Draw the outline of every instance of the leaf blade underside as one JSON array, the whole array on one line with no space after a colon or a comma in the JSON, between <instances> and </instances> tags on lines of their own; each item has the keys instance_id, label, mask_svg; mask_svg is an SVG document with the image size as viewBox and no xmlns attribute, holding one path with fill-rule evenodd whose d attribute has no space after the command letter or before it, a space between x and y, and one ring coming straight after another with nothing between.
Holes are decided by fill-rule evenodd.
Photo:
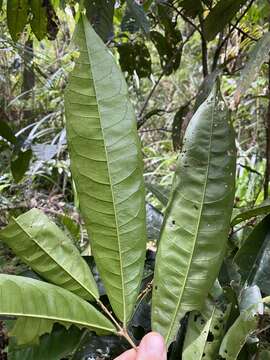
<instances>
[{"instance_id":1,"label":"leaf blade underside","mask_svg":"<svg viewBox=\"0 0 270 360\"><path fill-rule=\"evenodd\" d=\"M216 86L209 97L199 108L190 122L185 135L183 150L179 157L173 186L173 192L166 213L157 256L153 289L152 316L152 328L163 335L168 345L174 340L180 321L186 312L200 309L218 274L223 257L225 249L229 228L234 196L235 160L235 150L234 135L229 119L227 108Z\"/></svg>"},{"instance_id":2,"label":"leaf blade underside","mask_svg":"<svg viewBox=\"0 0 270 360\"><path fill-rule=\"evenodd\" d=\"M70 77L68 87L65 95L66 121L72 173L78 193L82 213L90 239L94 257L114 311L118 318L123 321L125 327L132 313L141 281L146 246L145 203L141 150L136 128L135 115L128 97L127 88L124 78L111 54L102 41L96 34L84 16L79 22L75 33L74 42L80 50L80 56Z\"/></svg>"}]
</instances>

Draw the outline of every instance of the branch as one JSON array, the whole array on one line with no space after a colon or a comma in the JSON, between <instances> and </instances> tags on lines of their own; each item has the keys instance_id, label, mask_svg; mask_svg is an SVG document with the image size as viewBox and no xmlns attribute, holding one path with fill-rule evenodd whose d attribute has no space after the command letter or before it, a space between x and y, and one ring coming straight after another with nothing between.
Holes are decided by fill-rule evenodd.
<instances>
[{"instance_id":1,"label":"branch","mask_svg":"<svg viewBox=\"0 0 270 360\"><path fill-rule=\"evenodd\" d=\"M201 41L202 55L202 59L203 73L204 79L208 74L208 56L207 41L205 40L204 33L204 27L203 18L201 14L200 13L199 18L201 29L200 36L201 34Z\"/></svg>"}]
</instances>

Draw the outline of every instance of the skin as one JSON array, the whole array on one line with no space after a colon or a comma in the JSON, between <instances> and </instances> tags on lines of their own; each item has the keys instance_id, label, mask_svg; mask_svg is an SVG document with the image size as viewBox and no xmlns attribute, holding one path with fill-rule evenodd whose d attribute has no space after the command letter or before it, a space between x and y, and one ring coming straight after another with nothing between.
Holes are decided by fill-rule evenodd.
<instances>
[{"instance_id":1,"label":"skin","mask_svg":"<svg viewBox=\"0 0 270 360\"><path fill-rule=\"evenodd\" d=\"M167 352L163 337L159 334L155 332L151 332L144 337L141 342L137 350L132 349L127 351L115 359L116 360L167 360Z\"/></svg>"}]
</instances>

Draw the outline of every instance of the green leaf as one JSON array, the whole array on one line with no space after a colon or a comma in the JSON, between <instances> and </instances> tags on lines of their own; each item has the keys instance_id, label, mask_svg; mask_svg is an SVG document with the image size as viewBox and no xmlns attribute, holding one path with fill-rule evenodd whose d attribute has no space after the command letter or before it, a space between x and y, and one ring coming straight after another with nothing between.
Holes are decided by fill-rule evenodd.
<instances>
[{"instance_id":1,"label":"green leaf","mask_svg":"<svg viewBox=\"0 0 270 360\"><path fill-rule=\"evenodd\" d=\"M94 257L114 311L119 318L126 324L131 315L136 300L140 285L144 263L146 243L145 206L145 196L142 172L142 165L141 149L137 133L135 115L128 97L127 87L123 76L111 54L102 41L93 30L86 17L83 17L77 25L74 42L79 48L81 54L73 71L70 76L65 98L67 134L71 159L71 170L76 185L82 213L91 242Z\"/></svg>"},{"instance_id":2,"label":"green leaf","mask_svg":"<svg viewBox=\"0 0 270 360\"><path fill-rule=\"evenodd\" d=\"M262 350L259 354L258 360L270 360L270 351L266 350Z\"/></svg>"},{"instance_id":3,"label":"green leaf","mask_svg":"<svg viewBox=\"0 0 270 360\"><path fill-rule=\"evenodd\" d=\"M32 157L32 151L33 150L29 149L25 151L21 150L16 155L16 159L11 161L11 169L12 175L14 179L17 183L21 181L29 167L30 162Z\"/></svg>"},{"instance_id":4,"label":"green leaf","mask_svg":"<svg viewBox=\"0 0 270 360\"><path fill-rule=\"evenodd\" d=\"M160 234L160 230L162 225L163 219L163 215L155 207L150 204L147 204L147 236L148 240L159 240Z\"/></svg>"},{"instance_id":5,"label":"green leaf","mask_svg":"<svg viewBox=\"0 0 270 360\"><path fill-rule=\"evenodd\" d=\"M270 213L270 203L269 199L266 200L261 203L261 204L250 209L241 210L236 214L232 217L231 224L231 226L234 226L238 224L243 221L248 220L257 216L264 215L266 215Z\"/></svg>"},{"instance_id":6,"label":"green leaf","mask_svg":"<svg viewBox=\"0 0 270 360\"><path fill-rule=\"evenodd\" d=\"M247 340L250 335L256 330L259 321L258 315L263 313L263 305L260 298L259 300L257 297L249 296L250 289L253 293L253 288L247 288L245 296L250 300L247 303L249 306L244 309L234 323L229 329L225 335L220 347L219 354L225 360L236 360L240 352Z\"/></svg>"},{"instance_id":7,"label":"green leaf","mask_svg":"<svg viewBox=\"0 0 270 360\"><path fill-rule=\"evenodd\" d=\"M8 354L8 360L58 360L64 358L77 348L79 342L82 336L82 331L77 328L73 326L67 329L61 326L55 326L51 334L46 334L40 337L40 342L38 345L25 347L19 346L15 343L14 339L9 339Z\"/></svg>"},{"instance_id":8,"label":"green leaf","mask_svg":"<svg viewBox=\"0 0 270 360\"><path fill-rule=\"evenodd\" d=\"M99 295L95 281L86 263L75 246L62 230L55 225L43 212L37 209L33 209L13 220L7 227L0 232L0 239L6 243L12 250L19 257L35 271L45 279L68 290L85 299L90 300L98 299Z\"/></svg>"},{"instance_id":9,"label":"green leaf","mask_svg":"<svg viewBox=\"0 0 270 360\"><path fill-rule=\"evenodd\" d=\"M87 328L95 331L99 334L104 334L112 332L116 332L114 325L91 305L76 295L55 285L52 285L41 281L14 275L0 275L0 316L18 317L15 326L9 335L16 337L18 344L25 344L31 339L32 344L40 335L51 332L53 324L57 322L67 327L74 325L80 328Z\"/></svg>"},{"instance_id":10,"label":"green leaf","mask_svg":"<svg viewBox=\"0 0 270 360\"><path fill-rule=\"evenodd\" d=\"M123 72L127 72L131 76L133 76L135 71L139 78L150 77L152 70L152 66L150 53L144 42L140 41L134 41L130 42L122 43L117 46L119 57L119 63Z\"/></svg>"},{"instance_id":11,"label":"green leaf","mask_svg":"<svg viewBox=\"0 0 270 360\"><path fill-rule=\"evenodd\" d=\"M246 281L249 285L256 284L262 289L265 294L270 294L270 280L269 261L270 239L270 215L269 215L256 225L236 254L234 260L240 269L238 270L241 275L241 278L243 285Z\"/></svg>"},{"instance_id":12,"label":"green leaf","mask_svg":"<svg viewBox=\"0 0 270 360\"><path fill-rule=\"evenodd\" d=\"M190 315L183 349L182 360L212 360L217 359L219 348L225 332L225 328L230 312L230 305L222 309L217 306L210 300L206 300L205 305L199 314L199 312L192 312Z\"/></svg>"},{"instance_id":13,"label":"green leaf","mask_svg":"<svg viewBox=\"0 0 270 360\"><path fill-rule=\"evenodd\" d=\"M247 1L248 0L220 0L209 13L204 22L204 35L207 41L213 40L218 33L222 31L229 22L233 19L236 14Z\"/></svg>"},{"instance_id":14,"label":"green leaf","mask_svg":"<svg viewBox=\"0 0 270 360\"><path fill-rule=\"evenodd\" d=\"M27 23L28 18L29 6L28 0L8 0L7 3L7 23L10 34L14 42L18 41L20 35L24 29Z\"/></svg>"},{"instance_id":15,"label":"green leaf","mask_svg":"<svg viewBox=\"0 0 270 360\"><path fill-rule=\"evenodd\" d=\"M203 81L199 88L194 107L194 111L198 111L197 110L202 103L206 100L210 93L219 75L221 74L222 70L220 69L215 69L215 70L206 76Z\"/></svg>"},{"instance_id":16,"label":"green leaf","mask_svg":"<svg viewBox=\"0 0 270 360\"><path fill-rule=\"evenodd\" d=\"M129 21L134 21L138 27L142 30L142 31L146 36L150 31L150 24L147 17L145 12L143 6L139 5L135 0L127 0L127 8L128 14L125 15ZM123 31L125 31L125 26L126 26L123 22L121 26Z\"/></svg>"},{"instance_id":17,"label":"green leaf","mask_svg":"<svg viewBox=\"0 0 270 360\"><path fill-rule=\"evenodd\" d=\"M246 92L250 87L251 83L255 80L264 62L268 60L268 56L270 49L270 32L266 32L259 41L256 42L249 55L248 60L240 74L240 78L237 84L237 89L235 95L237 102L239 102L240 96Z\"/></svg>"},{"instance_id":18,"label":"green leaf","mask_svg":"<svg viewBox=\"0 0 270 360\"><path fill-rule=\"evenodd\" d=\"M186 16L194 18L199 14L203 12L203 9L202 5L201 0L182 0L179 5L185 10L185 14Z\"/></svg>"},{"instance_id":19,"label":"green leaf","mask_svg":"<svg viewBox=\"0 0 270 360\"><path fill-rule=\"evenodd\" d=\"M6 122L0 119L0 136L6 140L13 144L15 144L17 143L17 139L14 134L10 127L9 126Z\"/></svg>"},{"instance_id":20,"label":"green leaf","mask_svg":"<svg viewBox=\"0 0 270 360\"><path fill-rule=\"evenodd\" d=\"M115 0L101 0L97 1L89 1L85 2L86 12L87 16L98 35L102 38L105 43L113 38L114 34L113 23Z\"/></svg>"},{"instance_id":21,"label":"green leaf","mask_svg":"<svg viewBox=\"0 0 270 360\"><path fill-rule=\"evenodd\" d=\"M47 9L44 1L36 0L30 0L30 5L31 11L33 16L30 23L31 23L31 27L33 32L39 41L40 41L46 37L47 31L48 20L47 19Z\"/></svg>"},{"instance_id":22,"label":"green leaf","mask_svg":"<svg viewBox=\"0 0 270 360\"><path fill-rule=\"evenodd\" d=\"M152 183L146 183L146 186L149 191L160 201L162 205L167 206L169 199L169 189L165 188L164 186Z\"/></svg>"},{"instance_id":23,"label":"green leaf","mask_svg":"<svg viewBox=\"0 0 270 360\"><path fill-rule=\"evenodd\" d=\"M172 195L166 213L157 255L153 290L152 313L152 328L163 335L168 345L174 340L178 328L179 322L187 312L200 309L218 274L222 262L227 240L234 197L235 159L235 147L234 134L230 121L229 112L216 85L209 97L199 108L188 125L184 141L183 150L179 157L173 185Z\"/></svg>"}]
</instances>

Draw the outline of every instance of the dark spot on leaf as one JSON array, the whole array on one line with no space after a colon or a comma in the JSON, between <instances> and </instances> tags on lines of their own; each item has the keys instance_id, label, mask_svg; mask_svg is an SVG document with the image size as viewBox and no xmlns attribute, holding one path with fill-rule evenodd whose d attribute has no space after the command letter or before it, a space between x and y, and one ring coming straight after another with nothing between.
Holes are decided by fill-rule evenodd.
<instances>
[{"instance_id":1,"label":"dark spot on leaf","mask_svg":"<svg viewBox=\"0 0 270 360\"><path fill-rule=\"evenodd\" d=\"M216 324L214 327L215 330L219 330L219 328Z\"/></svg>"},{"instance_id":2,"label":"dark spot on leaf","mask_svg":"<svg viewBox=\"0 0 270 360\"><path fill-rule=\"evenodd\" d=\"M207 338L207 342L213 342L214 340L214 335L210 332L209 331Z\"/></svg>"},{"instance_id":3,"label":"dark spot on leaf","mask_svg":"<svg viewBox=\"0 0 270 360\"><path fill-rule=\"evenodd\" d=\"M175 225L175 220L172 220L172 224Z\"/></svg>"}]
</instances>

